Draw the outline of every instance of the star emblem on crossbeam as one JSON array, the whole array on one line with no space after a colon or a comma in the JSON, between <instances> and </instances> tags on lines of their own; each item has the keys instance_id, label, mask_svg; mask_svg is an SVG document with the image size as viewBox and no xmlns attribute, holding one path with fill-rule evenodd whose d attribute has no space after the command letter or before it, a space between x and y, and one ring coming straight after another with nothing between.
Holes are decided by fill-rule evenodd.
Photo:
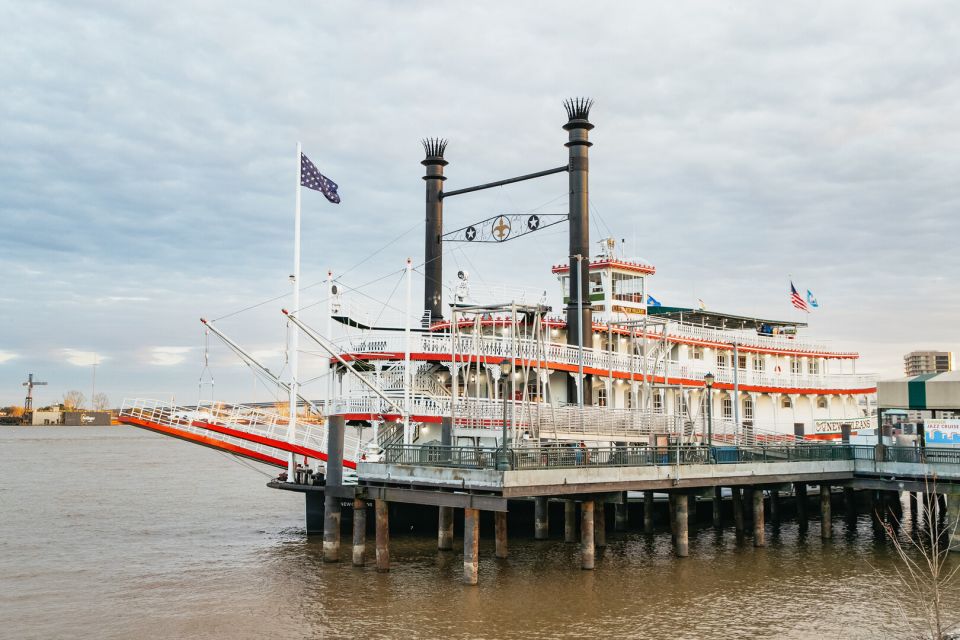
<instances>
[{"instance_id":1,"label":"star emblem on crossbeam","mask_svg":"<svg viewBox=\"0 0 960 640\"><path fill-rule=\"evenodd\" d=\"M535 215L530 215L527 221L528 230L535 231L539 228L540 224L540 220L539 216Z\"/></svg>"},{"instance_id":2,"label":"star emblem on crossbeam","mask_svg":"<svg viewBox=\"0 0 960 640\"><path fill-rule=\"evenodd\" d=\"M468 226L465 231L465 239L468 241L474 241L477 235L477 229L473 226Z\"/></svg>"},{"instance_id":3,"label":"star emblem on crossbeam","mask_svg":"<svg viewBox=\"0 0 960 640\"><path fill-rule=\"evenodd\" d=\"M494 239L501 243L509 237L511 230L511 225L509 220L504 216L499 216L492 227Z\"/></svg>"}]
</instances>

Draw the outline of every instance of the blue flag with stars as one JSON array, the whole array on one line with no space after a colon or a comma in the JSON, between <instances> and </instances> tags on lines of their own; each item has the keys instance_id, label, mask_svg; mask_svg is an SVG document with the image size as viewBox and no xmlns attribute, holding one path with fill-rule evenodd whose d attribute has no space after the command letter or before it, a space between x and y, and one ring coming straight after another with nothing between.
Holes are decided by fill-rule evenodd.
<instances>
[{"instance_id":1,"label":"blue flag with stars","mask_svg":"<svg viewBox=\"0 0 960 640\"><path fill-rule=\"evenodd\" d=\"M315 166L305 154L301 153L301 174L300 185L310 189L322 192L328 201L336 204L341 202L340 198L337 192L338 185L328 178L321 174Z\"/></svg>"},{"instance_id":2,"label":"blue flag with stars","mask_svg":"<svg viewBox=\"0 0 960 640\"><path fill-rule=\"evenodd\" d=\"M807 289L807 299L808 305L812 308L818 308L819 306L818 302L809 289Z\"/></svg>"},{"instance_id":3,"label":"blue flag with stars","mask_svg":"<svg viewBox=\"0 0 960 640\"><path fill-rule=\"evenodd\" d=\"M662 304L651 295L649 293L647 296L647 304L650 306L658 307Z\"/></svg>"}]
</instances>

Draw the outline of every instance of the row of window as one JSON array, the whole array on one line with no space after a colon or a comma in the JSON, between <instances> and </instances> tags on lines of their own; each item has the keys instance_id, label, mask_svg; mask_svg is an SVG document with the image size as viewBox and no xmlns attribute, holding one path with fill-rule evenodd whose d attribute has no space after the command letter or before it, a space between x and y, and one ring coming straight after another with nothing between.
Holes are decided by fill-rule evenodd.
<instances>
[{"instance_id":1,"label":"row of window","mask_svg":"<svg viewBox=\"0 0 960 640\"><path fill-rule=\"evenodd\" d=\"M721 401L721 415L725 418L733 418L732 398L726 394ZM754 413L754 405L751 398L745 398L743 402L743 418L752 421ZM685 397L679 394L676 398L675 412L679 415L688 413ZM654 412L662 412L664 408L662 393L654 392L652 399ZM597 404L605 408L608 404L608 397L606 388L599 388L597 398ZM785 409L792 408L792 399L785 394L781 399L781 407ZM817 409L826 409L829 401L824 397L817 397ZM627 409L633 408L633 393L625 393Z\"/></svg>"},{"instance_id":2,"label":"row of window","mask_svg":"<svg viewBox=\"0 0 960 640\"><path fill-rule=\"evenodd\" d=\"M751 358L753 371L762 372L765 370L765 358L761 356L756 355ZM726 368L732 356L725 353L716 353L716 363L718 368ZM816 359L809 359L807 365L807 373L813 375L819 374L820 369L820 362ZM802 375L802 363L799 359L795 358L790 361L792 375ZM700 346L693 346L691 352L691 357L695 360L704 360L704 347ZM743 370L747 369L748 360L747 355L742 354L738 354L737 365L738 369Z\"/></svg>"}]
</instances>

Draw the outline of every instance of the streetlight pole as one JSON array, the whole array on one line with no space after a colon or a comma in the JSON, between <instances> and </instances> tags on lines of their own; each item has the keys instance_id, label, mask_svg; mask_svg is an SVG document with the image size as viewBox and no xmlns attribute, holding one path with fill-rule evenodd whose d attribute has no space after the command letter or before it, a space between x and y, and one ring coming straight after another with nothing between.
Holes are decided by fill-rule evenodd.
<instances>
[{"instance_id":1,"label":"streetlight pole","mask_svg":"<svg viewBox=\"0 0 960 640\"><path fill-rule=\"evenodd\" d=\"M502 383L503 386L501 395L503 404L502 421L501 452L499 468L503 470L509 469L509 461L507 449L508 425L508 407L507 403L508 389L508 382L511 375L512 365L509 360L503 359L500 364Z\"/></svg>"},{"instance_id":2,"label":"streetlight pole","mask_svg":"<svg viewBox=\"0 0 960 640\"><path fill-rule=\"evenodd\" d=\"M709 450L712 450L712 388L714 381L714 375L711 373L707 373L704 377L704 382L707 392L707 436L708 456L709 454Z\"/></svg>"}]
</instances>

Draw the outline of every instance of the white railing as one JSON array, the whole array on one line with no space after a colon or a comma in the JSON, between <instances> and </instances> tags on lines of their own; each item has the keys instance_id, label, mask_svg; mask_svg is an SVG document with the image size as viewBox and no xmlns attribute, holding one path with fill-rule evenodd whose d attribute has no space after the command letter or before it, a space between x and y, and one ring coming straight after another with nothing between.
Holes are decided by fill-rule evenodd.
<instances>
[{"instance_id":1,"label":"white railing","mask_svg":"<svg viewBox=\"0 0 960 640\"><path fill-rule=\"evenodd\" d=\"M458 358L469 359L467 354L499 359L514 357L531 362L558 363L577 366L580 360L580 351L577 347L553 342L541 344L529 338L512 338L508 336L472 335L457 336L456 341L447 334L417 334L411 338L411 352L450 356L455 345ZM741 369L738 373L738 384L742 386L759 386L792 389L836 390L873 388L877 382L874 376L859 374L817 374L811 375ZM719 369L712 363L700 360L683 361L656 359L648 356L646 370L649 376L700 381L706 373L713 373L720 383L734 384L733 368ZM585 347L582 355L584 367L605 371L611 371L638 375L644 372L643 356ZM393 357L405 350L405 337L384 332L368 334L360 338L342 338L337 343L345 352L355 354L384 354Z\"/></svg>"},{"instance_id":2,"label":"white railing","mask_svg":"<svg viewBox=\"0 0 960 640\"><path fill-rule=\"evenodd\" d=\"M126 415L162 425L170 426L199 435L209 435L223 441L257 451L263 448L272 452L267 454L284 460L287 454L285 450L203 428L193 423L206 423L286 443L289 430L289 421L286 416L263 408L218 402L191 407L177 406L167 402L145 399L125 400L120 415ZM326 427L324 422L298 417L293 444L320 453L326 453ZM349 427L344 433L344 459L354 461L358 459L365 440Z\"/></svg>"},{"instance_id":3,"label":"white railing","mask_svg":"<svg viewBox=\"0 0 960 640\"><path fill-rule=\"evenodd\" d=\"M828 346L823 343L815 342L803 337L784 334L770 335L759 334L754 330L726 329L722 330L683 323L670 323L668 331L668 335L680 338L689 338L722 344L729 345L735 342L739 345L744 346L783 350L817 353L825 353L830 352Z\"/></svg>"}]
</instances>

